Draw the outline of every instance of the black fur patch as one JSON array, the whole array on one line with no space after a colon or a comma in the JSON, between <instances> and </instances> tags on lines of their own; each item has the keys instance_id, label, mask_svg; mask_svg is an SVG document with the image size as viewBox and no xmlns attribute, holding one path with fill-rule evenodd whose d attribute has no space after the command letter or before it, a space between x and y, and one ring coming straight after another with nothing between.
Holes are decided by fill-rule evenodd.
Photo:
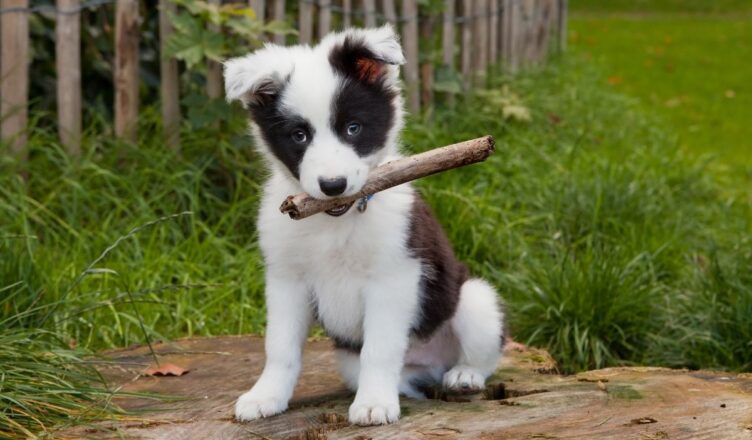
<instances>
[{"instance_id":1,"label":"black fur patch","mask_svg":"<svg viewBox=\"0 0 752 440\"><path fill-rule=\"evenodd\" d=\"M363 41L349 36L342 44L331 51L329 60L334 70L343 77L342 87L332 101L332 116L331 125L334 132L342 142L352 146L359 156L366 156L384 146L388 134L394 123L396 109L395 104L398 92L386 85L387 65L370 51ZM363 127L357 135L351 136L347 135L347 126L354 121Z\"/></svg>"},{"instance_id":2,"label":"black fur patch","mask_svg":"<svg viewBox=\"0 0 752 440\"><path fill-rule=\"evenodd\" d=\"M459 300L461 286L468 278L468 271L465 265L458 261L454 254L450 243L441 226L426 203L420 196L416 195L414 200L411 214L410 233L408 246L413 256L421 261L423 265L423 273L421 284L420 320L417 326L412 329L414 334L422 338L427 338L445 321L453 317Z\"/></svg>"},{"instance_id":3,"label":"black fur patch","mask_svg":"<svg viewBox=\"0 0 752 440\"><path fill-rule=\"evenodd\" d=\"M252 118L260 128L261 134L274 155L286 166L295 177L299 179L299 167L308 146L315 135L315 131L309 122L304 118L298 115L294 115L281 111L279 104L279 97L284 89L280 89L275 94L265 94L263 99L254 101L249 104L249 108ZM295 142L292 137L292 132L299 129L307 134L307 140L304 144Z\"/></svg>"},{"instance_id":4,"label":"black fur patch","mask_svg":"<svg viewBox=\"0 0 752 440\"><path fill-rule=\"evenodd\" d=\"M337 337L338 336L330 336L333 341L335 348L347 351L354 353L360 353L362 346L362 342L354 342L350 340Z\"/></svg>"}]
</instances>

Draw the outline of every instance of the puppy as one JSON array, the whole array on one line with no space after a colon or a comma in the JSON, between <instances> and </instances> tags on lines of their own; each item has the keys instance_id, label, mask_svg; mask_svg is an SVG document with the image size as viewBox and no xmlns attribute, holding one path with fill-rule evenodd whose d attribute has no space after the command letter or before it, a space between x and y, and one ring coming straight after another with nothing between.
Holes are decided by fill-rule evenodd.
<instances>
[{"instance_id":1,"label":"puppy","mask_svg":"<svg viewBox=\"0 0 752 440\"><path fill-rule=\"evenodd\" d=\"M345 205L300 221L291 220L279 212L279 206L286 196L304 191L321 199L356 194L366 181L370 169L399 156L398 137L403 124L403 103L400 95L399 66L405 62L397 35L389 25L377 29L351 30L328 35L316 47L302 46L283 47L270 44L252 54L227 61L224 69L228 101L240 100L250 115L250 127L258 148L267 160L271 173L264 187L257 226L266 268L266 292L267 320L265 369L251 390L240 396L234 409L237 420L246 421L274 415L286 410L301 368L302 349L312 322L318 321L334 341L340 372L348 386L357 393L349 409L349 421L363 426L396 422L400 416L399 395L422 398L421 386L440 382L448 389L464 392L480 390L497 365L503 342L503 316L494 289L484 281L470 277L465 266L458 262L442 229L424 201L409 183L395 187L353 205Z\"/></svg>"}]
</instances>

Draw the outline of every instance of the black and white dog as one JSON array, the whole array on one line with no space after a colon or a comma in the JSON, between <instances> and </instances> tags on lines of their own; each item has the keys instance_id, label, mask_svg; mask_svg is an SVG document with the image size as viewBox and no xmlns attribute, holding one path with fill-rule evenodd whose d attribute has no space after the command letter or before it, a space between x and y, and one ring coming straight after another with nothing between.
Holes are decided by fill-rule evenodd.
<instances>
[{"instance_id":1,"label":"black and white dog","mask_svg":"<svg viewBox=\"0 0 752 440\"><path fill-rule=\"evenodd\" d=\"M356 394L349 411L350 422L363 425L393 423L400 417L399 393L416 398L424 397L417 384L440 383L450 389L467 392L480 389L498 364L503 338L503 315L493 288L483 280L470 278L466 267L457 260L441 227L417 192L408 183L376 194L363 212L344 206L296 222L279 213L279 206L286 196L304 191L319 199L354 194L360 190L372 168L399 156L398 136L403 124L403 109L398 74L404 59L398 39L390 25L375 29L351 30L328 35L316 46L282 47L270 44L247 56L228 60L225 65L227 100L240 100L250 112L252 133L272 172L264 188L257 228L266 266L266 302L268 315L265 369L255 385L238 399L235 409L236 418L245 421L274 415L286 410L301 368L302 348L313 320L318 320L335 343L341 375Z\"/></svg>"}]
</instances>

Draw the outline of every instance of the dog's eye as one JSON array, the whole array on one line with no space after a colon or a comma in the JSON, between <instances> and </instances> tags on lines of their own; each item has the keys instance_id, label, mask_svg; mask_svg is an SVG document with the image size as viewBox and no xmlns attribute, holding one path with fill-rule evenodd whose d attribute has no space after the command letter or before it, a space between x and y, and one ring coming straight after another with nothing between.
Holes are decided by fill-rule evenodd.
<instances>
[{"instance_id":1,"label":"dog's eye","mask_svg":"<svg viewBox=\"0 0 752 440\"><path fill-rule=\"evenodd\" d=\"M292 131L291 136L294 142L299 143L303 143L307 141L307 135L305 131L300 129L299 129Z\"/></svg>"},{"instance_id":2,"label":"dog's eye","mask_svg":"<svg viewBox=\"0 0 752 440\"><path fill-rule=\"evenodd\" d=\"M349 136L354 136L361 132L362 127L360 123L355 122L351 122L353 123L348 124L346 128L348 137Z\"/></svg>"}]
</instances>

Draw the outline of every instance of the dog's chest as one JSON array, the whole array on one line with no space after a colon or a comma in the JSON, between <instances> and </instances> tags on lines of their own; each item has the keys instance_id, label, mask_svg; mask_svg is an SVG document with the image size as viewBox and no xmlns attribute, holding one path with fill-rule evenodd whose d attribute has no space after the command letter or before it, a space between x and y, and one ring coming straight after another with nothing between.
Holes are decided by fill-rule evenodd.
<instances>
[{"instance_id":1,"label":"dog's chest","mask_svg":"<svg viewBox=\"0 0 752 440\"><path fill-rule=\"evenodd\" d=\"M409 213L413 198L413 193L409 186L377 195L364 214L353 210L342 217L333 218L322 213L297 222L280 217L275 205L261 211L259 222L260 241L268 267L275 267L287 276L302 280L306 286L315 314L330 335L354 341L361 339L367 297L372 288L412 264L413 258L407 248L407 242L410 218ZM283 199L277 196L273 200Z\"/></svg>"}]
</instances>

